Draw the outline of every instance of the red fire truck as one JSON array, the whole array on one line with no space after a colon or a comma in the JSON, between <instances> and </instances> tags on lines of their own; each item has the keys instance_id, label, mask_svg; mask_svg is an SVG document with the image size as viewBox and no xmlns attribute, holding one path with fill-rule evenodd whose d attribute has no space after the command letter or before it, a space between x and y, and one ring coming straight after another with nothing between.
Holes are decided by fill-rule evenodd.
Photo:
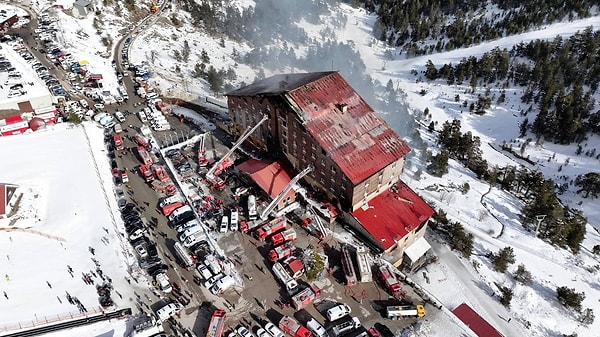
<instances>
[{"instance_id":1,"label":"red fire truck","mask_svg":"<svg viewBox=\"0 0 600 337\"><path fill-rule=\"evenodd\" d=\"M268 255L269 261L274 262L289 256L292 255L295 250L295 247L293 243L289 242L288 242L276 247L269 251Z\"/></svg>"},{"instance_id":2,"label":"red fire truck","mask_svg":"<svg viewBox=\"0 0 600 337\"><path fill-rule=\"evenodd\" d=\"M155 164L151 166L151 167L155 174L157 179L161 181L165 181L169 179L169 177L164 167L156 164Z\"/></svg>"},{"instance_id":3,"label":"red fire truck","mask_svg":"<svg viewBox=\"0 0 600 337\"><path fill-rule=\"evenodd\" d=\"M297 236L296 232L292 227L281 232L277 233L270 237L271 245L272 247L277 246L285 242L292 241L296 240Z\"/></svg>"},{"instance_id":4,"label":"red fire truck","mask_svg":"<svg viewBox=\"0 0 600 337\"><path fill-rule=\"evenodd\" d=\"M279 217L277 222L270 222L266 224L265 224L259 228L254 232L254 236L259 240L263 240L269 236L283 229L285 229L287 225L285 217Z\"/></svg>"},{"instance_id":5,"label":"red fire truck","mask_svg":"<svg viewBox=\"0 0 600 337\"><path fill-rule=\"evenodd\" d=\"M121 151L124 150L124 145L122 137L119 135L114 135L113 140L114 146L117 151Z\"/></svg>"},{"instance_id":6,"label":"red fire truck","mask_svg":"<svg viewBox=\"0 0 600 337\"><path fill-rule=\"evenodd\" d=\"M139 167L139 171L142 176L147 183L149 183L153 181L154 179L154 177L151 171L148 167L147 165L140 165Z\"/></svg>"},{"instance_id":7,"label":"red fire truck","mask_svg":"<svg viewBox=\"0 0 600 337\"><path fill-rule=\"evenodd\" d=\"M139 134L135 134L134 139L134 140L138 146L143 147L146 151L150 151L150 147L148 142L146 139L146 138Z\"/></svg>"},{"instance_id":8,"label":"red fire truck","mask_svg":"<svg viewBox=\"0 0 600 337\"><path fill-rule=\"evenodd\" d=\"M142 146L138 146L137 149L138 155L143 164L148 166L152 165L153 162L148 151L143 147Z\"/></svg>"},{"instance_id":9,"label":"red fire truck","mask_svg":"<svg viewBox=\"0 0 600 337\"><path fill-rule=\"evenodd\" d=\"M388 266L382 265L378 267L378 275L382 283L388 292L389 292L394 296L401 296L403 292L402 291L402 287L401 285L395 276L391 271Z\"/></svg>"},{"instance_id":10,"label":"red fire truck","mask_svg":"<svg viewBox=\"0 0 600 337\"><path fill-rule=\"evenodd\" d=\"M297 321L293 318L288 316L283 316L279 322L279 328L289 335L293 337L311 337L312 332L302 325Z\"/></svg>"},{"instance_id":11,"label":"red fire truck","mask_svg":"<svg viewBox=\"0 0 600 337\"><path fill-rule=\"evenodd\" d=\"M311 283L310 286L301 291L295 295L291 299L291 303L293 307L297 310L299 310L305 307L314 301L316 297L320 294L320 289Z\"/></svg>"},{"instance_id":12,"label":"red fire truck","mask_svg":"<svg viewBox=\"0 0 600 337\"><path fill-rule=\"evenodd\" d=\"M216 309L213 313L207 329L206 337L221 337L224 328L225 318L225 310Z\"/></svg>"}]
</instances>

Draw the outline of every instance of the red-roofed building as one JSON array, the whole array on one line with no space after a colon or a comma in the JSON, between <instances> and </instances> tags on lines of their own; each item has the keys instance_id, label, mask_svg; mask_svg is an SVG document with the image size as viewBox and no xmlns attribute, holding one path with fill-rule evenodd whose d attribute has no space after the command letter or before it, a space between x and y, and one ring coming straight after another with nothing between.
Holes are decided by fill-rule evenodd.
<instances>
[{"instance_id":1,"label":"red-roofed building","mask_svg":"<svg viewBox=\"0 0 600 337\"><path fill-rule=\"evenodd\" d=\"M423 238L429 218L434 214L434 210L421 198L403 182L399 181L390 188L370 201L367 207L360 208L350 213L351 218L346 217L349 223L354 222L361 225L363 229L362 234L367 237L384 251L389 253L398 249L398 259L391 261L400 264L403 260L403 254L405 249ZM424 255L409 257L408 267L413 268L418 267L423 261L418 260Z\"/></svg>"},{"instance_id":2,"label":"red-roofed building","mask_svg":"<svg viewBox=\"0 0 600 337\"><path fill-rule=\"evenodd\" d=\"M482 317L478 314L469 306L465 303L463 303L455 308L452 312L479 337L503 337L503 335L498 331Z\"/></svg>"},{"instance_id":3,"label":"red-roofed building","mask_svg":"<svg viewBox=\"0 0 600 337\"><path fill-rule=\"evenodd\" d=\"M241 172L246 174L265 192L273 199L281 193L291 180L292 176L280 163L271 161L252 159L250 159L235 167ZM282 199L279 203L278 210L295 201L295 192L291 189Z\"/></svg>"},{"instance_id":4,"label":"red-roofed building","mask_svg":"<svg viewBox=\"0 0 600 337\"><path fill-rule=\"evenodd\" d=\"M4 119L0 120L0 134L3 136L17 135L26 132L29 128L28 122L24 120L20 115L16 115L10 116Z\"/></svg>"},{"instance_id":5,"label":"red-roofed building","mask_svg":"<svg viewBox=\"0 0 600 337\"><path fill-rule=\"evenodd\" d=\"M269 121L263 124L248 138L254 145L271 153L282 153L296 170L300 171L313 164L314 169L304 180L326 194L328 198L345 210L357 210L398 180L403 170L404 156L411 150L388 125L337 72L319 72L315 73L285 74L273 76L227 94L234 133L240 134L246 129L255 125L265 113L269 115Z\"/></svg>"},{"instance_id":6,"label":"red-roofed building","mask_svg":"<svg viewBox=\"0 0 600 337\"><path fill-rule=\"evenodd\" d=\"M394 262L401 262L405 248L423 237L428 219L434 212L424 201L404 184L399 182L404 166L404 157L411 150L389 126L338 73L326 72L286 74L272 76L231 92L227 94L233 134L238 135L257 124L265 114L270 118L247 139L258 148L277 158L285 157L295 171L299 172L312 165L313 171L303 179L340 209L349 213L343 218L383 251L399 253ZM419 260L423 248L411 251L411 266ZM419 247L430 247L426 242Z\"/></svg>"}]
</instances>

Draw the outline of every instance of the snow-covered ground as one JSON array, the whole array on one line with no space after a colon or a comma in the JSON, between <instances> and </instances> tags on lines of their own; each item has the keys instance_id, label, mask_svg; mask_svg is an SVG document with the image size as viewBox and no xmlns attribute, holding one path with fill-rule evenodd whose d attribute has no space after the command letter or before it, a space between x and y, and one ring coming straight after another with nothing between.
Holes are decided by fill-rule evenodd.
<instances>
[{"instance_id":1,"label":"snow-covered ground","mask_svg":"<svg viewBox=\"0 0 600 337\"><path fill-rule=\"evenodd\" d=\"M524 230L518 220L522 203L511 195L483 183L455 162L451 162L450 173L440 178L415 173L424 170L423 151L415 148L403 179L434 206L445 210L452 220L460 221L476 237L475 254L470 260L459 257L432 237L433 252L441 259L412 277L450 310L465 301L507 336L558 336L575 332L580 336L597 336L600 326L599 320L587 327L578 325L574 314L564 309L556 299L556 286L568 286L586 294L582 307L597 309L600 296L597 285L600 279L596 270L599 261L588 250L600 242L600 236L591 226L600 227L600 212L593 200L583 199L571 190L562 196L563 201L584 211L590 224L582 252L576 256L551 246ZM519 139L517 126L522 120L519 88L507 89L506 100L501 106L494 105L484 116L471 115L453 100L457 93L464 100L474 101L486 89L478 88L475 93L466 95L464 86L418 81L411 71L421 72L429 58L438 68L445 63L458 63L463 57L480 55L496 47L511 49L514 44L540 38L552 39L558 35L567 37L588 26L600 25L600 17L549 25L538 30L444 53L407 59L370 35L376 16L344 4L331 8L335 15L347 16L345 27L334 29L338 41L351 42L359 52L371 76L379 83L392 81L411 113L426 125L430 119L441 125L444 121L459 117L463 131L471 131L482 139L482 150L490 165L520 165L496 150L503 141L521 144L527 139ZM231 56L234 49L242 55L251 50L251 46L226 40L223 48L218 38L213 38L186 23L180 29L161 20L136 37L130 49L132 63L148 63L156 74L151 80L166 95L193 100L211 94L205 81L190 76L203 48L209 54L212 65L219 69L233 67L237 75L236 83L253 81L258 70L235 62ZM106 82L114 81L108 59L101 58L94 52L104 48L93 24L93 15L83 20L59 12L63 27L62 41L78 59L90 60L107 77ZM525 154L539 163L535 168L542 170L547 177L570 176L588 172L597 167L597 160L575 155L574 147L543 143L527 146ZM82 259L72 262L56 240L31 238L45 248L44 256L59 261L48 273L21 283L23 287L39 289L47 310L36 309L42 316L75 308L58 302L55 289L50 289L44 282L54 275L65 274L65 284L70 285L65 267L70 263L75 270L86 270L91 260ZM66 226L75 222L74 211L84 215L83 198L56 206L49 201L50 183L42 177L21 183L37 192L38 198L30 203L39 206L44 197L53 207L32 207L31 211L42 219L55 207L67 211L52 234L66 238L64 246L82 256L88 256L87 246L93 245L93 237L77 232L85 238L72 247L66 244L72 239ZM439 313L432 308L427 318L411 331L406 331L403 336L447 336L470 335L469 331L446 311ZM518 262L505 274L495 273L484 254L496 251L506 246L513 246ZM20 153L28 153L47 144L37 140L49 133L74 138L80 128L14 138L24 140ZM108 10L103 12L104 34L117 42L119 31L128 23ZM515 293L509 310L504 309L491 294L497 291L495 282L511 287ZM509 274L522 262L533 275L533 286L517 285ZM182 48L185 39L192 48L189 62L175 62L172 51ZM92 308L95 291L76 278L72 282L80 284L82 295L76 295ZM122 283L125 271L125 262L112 266L102 264L110 276ZM0 250L20 244L29 233L11 233L13 242L1 242ZM314 25L303 22L307 35L318 38L326 24ZM0 164L0 172L10 172L3 179L22 176L30 169L4 169L5 161ZM123 256L119 248L112 251L96 243L99 260L106 254ZM436 138L423 127L418 130L427 145L433 146ZM97 187L96 194L86 188L86 196L100 198L103 184L88 177ZM6 321L22 320L29 312L23 307ZM105 218L109 213L105 201L96 200L94 211L103 206ZM0 139L0 155L8 151L6 143L18 141ZM588 148L599 148L599 137L590 137ZM11 271L10 287L17 287L13 277L21 278L19 271ZM186 12L177 11L178 18L184 22L192 21ZM396 125L393 114L380 111L390 124ZM470 185L469 193L462 194L458 188L463 182ZM83 161L91 162L85 149L79 149ZM239 6L252 6L251 0L238 1ZM430 116L423 120L422 111L429 107ZM40 163L46 152L41 152L35 162ZM11 251L11 262L21 258ZM498 95L500 89L492 86L491 93ZM47 8L47 2L39 1L41 8ZM109 173L109 168L100 168L100 172ZM386 51L390 51L394 59L386 57ZM274 70L264 69L268 75ZM71 174L63 182L76 176Z\"/></svg>"},{"instance_id":2,"label":"snow-covered ground","mask_svg":"<svg viewBox=\"0 0 600 337\"><path fill-rule=\"evenodd\" d=\"M125 280L130 277L128 264L134 264L135 260L126 241L121 242L119 216L115 211L116 205L110 169L103 144L103 130L90 122L83 126L71 127L66 124L57 125L52 129L25 135L0 138L0 168L2 182L18 185L16 213L9 218L0 219L0 269L3 275L0 281L0 311L2 315L0 330L41 324L47 320L67 319L81 314L77 306L68 302L67 293L79 299L89 314L101 312L95 285L87 285L82 278L83 274L96 274L92 278L96 285L104 283L96 269L101 269L104 276L110 278L114 287L112 297L118 307L132 307L133 288Z\"/></svg>"}]
</instances>

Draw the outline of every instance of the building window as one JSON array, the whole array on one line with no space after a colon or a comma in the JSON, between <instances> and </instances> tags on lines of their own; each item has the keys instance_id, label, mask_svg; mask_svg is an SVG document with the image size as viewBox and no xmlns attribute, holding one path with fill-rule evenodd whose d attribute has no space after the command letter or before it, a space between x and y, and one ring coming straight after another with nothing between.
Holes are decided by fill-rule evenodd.
<instances>
[{"instance_id":1,"label":"building window","mask_svg":"<svg viewBox=\"0 0 600 337\"><path fill-rule=\"evenodd\" d=\"M293 130L292 135L293 138L296 138L297 136L296 130Z\"/></svg>"},{"instance_id":2,"label":"building window","mask_svg":"<svg viewBox=\"0 0 600 337\"><path fill-rule=\"evenodd\" d=\"M325 148L324 150L322 147L321 152L324 157L326 154Z\"/></svg>"},{"instance_id":3,"label":"building window","mask_svg":"<svg viewBox=\"0 0 600 337\"><path fill-rule=\"evenodd\" d=\"M331 168L331 172L334 176L337 172L336 170L335 167L332 166Z\"/></svg>"},{"instance_id":4,"label":"building window","mask_svg":"<svg viewBox=\"0 0 600 337\"><path fill-rule=\"evenodd\" d=\"M286 146L287 146L287 142L286 138L283 138L282 141L283 145Z\"/></svg>"},{"instance_id":5,"label":"building window","mask_svg":"<svg viewBox=\"0 0 600 337\"><path fill-rule=\"evenodd\" d=\"M285 138L287 138L287 133L285 129L283 129L282 132L282 136Z\"/></svg>"},{"instance_id":6,"label":"building window","mask_svg":"<svg viewBox=\"0 0 600 337\"><path fill-rule=\"evenodd\" d=\"M342 183L341 188L344 192L346 190L346 186L343 184Z\"/></svg>"},{"instance_id":7,"label":"building window","mask_svg":"<svg viewBox=\"0 0 600 337\"><path fill-rule=\"evenodd\" d=\"M320 178L320 183L323 184L325 183L325 179L324 178Z\"/></svg>"},{"instance_id":8,"label":"building window","mask_svg":"<svg viewBox=\"0 0 600 337\"><path fill-rule=\"evenodd\" d=\"M311 158L313 161L317 158L315 158L315 154L313 153L311 153Z\"/></svg>"},{"instance_id":9,"label":"building window","mask_svg":"<svg viewBox=\"0 0 600 337\"><path fill-rule=\"evenodd\" d=\"M329 188L331 192L335 193L335 189L333 184L332 186L329 187L331 188Z\"/></svg>"},{"instance_id":10,"label":"building window","mask_svg":"<svg viewBox=\"0 0 600 337\"><path fill-rule=\"evenodd\" d=\"M316 146L313 142L313 144L311 144L313 150L316 150Z\"/></svg>"},{"instance_id":11,"label":"building window","mask_svg":"<svg viewBox=\"0 0 600 337\"><path fill-rule=\"evenodd\" d=\"M287 121L283 119L281 121L281 125L283 128L287 128Z\"/></svg>"},{"instance_id":12,"label":"building window","mask_svg":"<svg viewBox=\"0 0 600 337\"><path fill-rule=\"evenodd\" d=\"M302 142L305 146L306 144L306 139L304 138L303 137Z\"/></svg>"},{"instance_id":13,"label":"building window","mask_svg":"<svg viewBox=\"0 0 600 337\"><path fill-rule=\"evenodd\" d=\"M326 164L325 160L321 160L321 164L322 166L326 166Z\"/></svg>"}]
</instances>

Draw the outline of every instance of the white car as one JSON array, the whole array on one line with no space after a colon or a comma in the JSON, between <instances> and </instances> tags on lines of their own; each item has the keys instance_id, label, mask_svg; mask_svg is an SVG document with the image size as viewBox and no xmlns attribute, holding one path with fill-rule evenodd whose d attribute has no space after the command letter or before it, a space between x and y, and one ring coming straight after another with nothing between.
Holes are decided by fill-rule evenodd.
<instances>
[{"instance_id":1,"label":"white car","mask_svg":"<svg viewBox=\"0 0 600 337\"><path fill-rule=\"evenodd\" d=\"M332 322L342 318L350 314L351 313L351 309L348 305L344 304L340 304L340 305L335 306L327 310L326 314L329 321Z\"/></svg>"},{"instance_id":2,"label":"white car","mask_svg":"<svg viewBox=\"0 0 600 337\"><path fill-rule=\"evenodd\" d=\"M134 247L135 250L142 259L148 257L148 254L146 250L143 245L138 245Z\"/></svg>"},{"instance_id":3,"label":"white car","mask_svg":"<svg viewBox=\"0 0 600 337\"><path fill-rule=\"evenodd\" d=\"M215 283L226 275L222 274L224 273L220 273L216 275L215 275L206 281L205 280L204 286L208 289L212 288Z\"/></svg>"},{"instance_id":4,"label":"white car","mask_svg":"<svg viewBox=\"0 0 600 337\"><path fill-rule=\"evenodd\" d=\"M231 211L230 222L230 230L233 231L238 231L239 229L239 215L238 211Z\"/></svg>"},{"instance_id":5,"label":"white car","mask_svg":"<svg viewBox=\"0 0 600 337\"><path fill-rule=\"evenodd\" d=\"M95 105L94 103L94 108L98 110L101 110L105 108L105 105L101 103L96 103Z\"/></svg>"},{"instance_id":6,"label":"white car","mask_svg":"<svg viewBox=\"0 0 600 337\"><path fill-rule=\"evenodd\" d=\"M273 323L269 322L264 327L265 330L273 337L285 337L284 333L275 325Z\"/></svg>"},{"instance_id":7,"label":"white car","mask_svg":"<svg viewBox=\"0 0 600 337\"><path fill-rule=\"evenodd\" d=\"M240 326L239 328L238 326L237 332L240 337L255 337L248 329L242 326Z\"/></svg>"},{"instance_id":8,"label":"white car","mask_svg":"<svg viewBox=\"0 0 600 337\"><path fill-rule=\"evenodd\" d=\"M160 273L155 276L155 279L158 285L162 291L166 293L170 293L172 291L172 287L169 280L168 276L164 273Z\"/></svg>"},{"instance_id":9,"label":"white car","mask_svg":"<svg viewBox=\"0 0 600 337\"><path fill-rule=\"evenodd\" d=\"M228 230L229 223L229 219L228 216L223 216L221 222L219 229L219 232L222 233L226 233Z\"/></svg>"},{"instance_id":10,"label":"white car","mask_svg":"<svg viewBox=\"0 0 600 337\"><path fill-rule=\"evenodd\" d=\"M261 328L259 328L256 332L257 337L269 337L271 336L267 333L265 329Z\"/></svg>"}]
</instances>

